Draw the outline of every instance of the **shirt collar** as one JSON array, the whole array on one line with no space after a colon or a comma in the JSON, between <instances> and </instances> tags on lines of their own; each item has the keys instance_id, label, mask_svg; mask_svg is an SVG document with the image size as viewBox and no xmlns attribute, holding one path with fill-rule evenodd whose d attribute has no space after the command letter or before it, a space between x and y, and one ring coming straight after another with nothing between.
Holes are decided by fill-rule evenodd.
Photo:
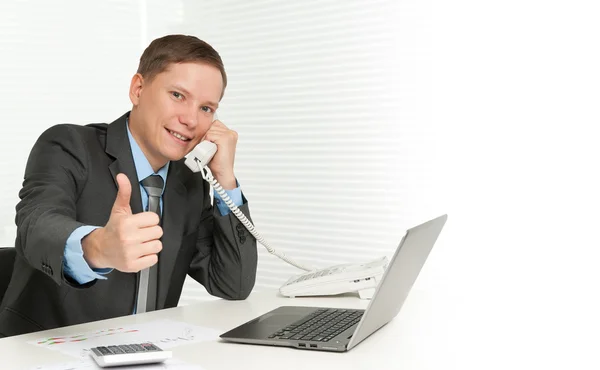
<instances>
[{"instance_id":1,"label":"shirt collar","mask_svg":"<svg viewBox=\"0 0 600 370\"><path fill-rule=\"evenodd\" d=\"M129 122L127 118L126 126L131 149L136 170L137 176L140 182L144 180L148 176L156 174L162 177L165 185L166 185L167 174L169 169L170 161L166 165L161 168L155 173L146 157L132 135L129 128ZM164 185L163 190L164 192Z\"/></svg>"}]
</instances>

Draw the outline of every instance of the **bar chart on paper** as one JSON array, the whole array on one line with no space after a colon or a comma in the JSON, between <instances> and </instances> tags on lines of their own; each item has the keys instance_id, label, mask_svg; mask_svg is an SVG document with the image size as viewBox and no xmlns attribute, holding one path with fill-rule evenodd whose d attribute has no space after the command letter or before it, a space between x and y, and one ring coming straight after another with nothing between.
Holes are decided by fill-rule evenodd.
<instances>
[{"instance_id":1,"label":"bar chart on paper","mask_svg":"<svg viewBox=\"0 0 600 370\"><path fill-rule=\"evenodd\" d=\"M182 322L170 320L158 320L147 323L120 327L109 328L80 333L74 335L39 338L28 342L29 344L57 351L73 357L88 359L90 348L102 346L150 342L163 349L168 349L187 344L217 340L220 332L214 329L192 325Z\"/></svg>"}]
</instances>

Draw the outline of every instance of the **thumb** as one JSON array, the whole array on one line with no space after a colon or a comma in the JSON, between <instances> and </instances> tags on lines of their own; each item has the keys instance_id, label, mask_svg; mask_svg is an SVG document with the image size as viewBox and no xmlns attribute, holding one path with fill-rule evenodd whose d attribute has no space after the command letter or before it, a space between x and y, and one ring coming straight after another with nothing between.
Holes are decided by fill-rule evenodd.
<instances>
[{"instance_id":1,"label":"thumb","mask_svg":"<svg viewBox=\"0 0 600 370\"><path fill-rule=\"evenodd\" d=\"M118 186L118 192L112 210L113 213L118 211L132 214L131 213L130 203L131 191L132 191L131 184L128 178L125 174L118 174L116 178Z\"/></svg>"}]
</instances>

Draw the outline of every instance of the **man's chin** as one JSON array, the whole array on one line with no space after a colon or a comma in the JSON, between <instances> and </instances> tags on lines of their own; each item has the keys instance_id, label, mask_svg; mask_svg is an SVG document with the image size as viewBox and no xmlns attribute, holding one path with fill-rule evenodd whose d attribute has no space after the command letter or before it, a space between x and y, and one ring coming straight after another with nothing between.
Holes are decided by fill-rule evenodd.
<instances>
[{"instance_id":1,"label":"man's chin","mask_svg":"<svg viewBox=\"0 0 600 370\"><path fill-rule=\"evenodd\" d=\"M185 158L185 154L186 156L188 152L179 151L176 153L165 153L164 157L170 161L175 162Z\"/></svg>"},{"instance_id":2,"label":"man's chin","mask_svg":"<svg viewBox=\"0 0 600 370\"><path fill-rule=\"evenodd\" d=\"M179 161L185 158L185 156L183 155L179 156L174 156L169 159L170 161L175 162Z\"/></svg>"}]
</instances>

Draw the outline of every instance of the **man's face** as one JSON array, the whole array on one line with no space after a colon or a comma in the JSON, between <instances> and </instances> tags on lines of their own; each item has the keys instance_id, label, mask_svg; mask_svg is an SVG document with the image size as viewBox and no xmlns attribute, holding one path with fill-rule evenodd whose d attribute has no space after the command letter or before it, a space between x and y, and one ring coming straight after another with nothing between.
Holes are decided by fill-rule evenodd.
<instances>
[{"instance_id":1,"label":"man's face","mask_svg":"<svg viewBox=\"0 0 600 370\"><path fill-rule=\"evenodd\" d=\"M171 64L164 72L158 74L149 82L134 76L130 91L130 97L134 106L131 114L130 125L130 130L155 170L170 161L180 160L196 146L210 127L223 90L223 83L221 74L218 68L206 64L194 63Z\"/></svg>"}]
</instances>

